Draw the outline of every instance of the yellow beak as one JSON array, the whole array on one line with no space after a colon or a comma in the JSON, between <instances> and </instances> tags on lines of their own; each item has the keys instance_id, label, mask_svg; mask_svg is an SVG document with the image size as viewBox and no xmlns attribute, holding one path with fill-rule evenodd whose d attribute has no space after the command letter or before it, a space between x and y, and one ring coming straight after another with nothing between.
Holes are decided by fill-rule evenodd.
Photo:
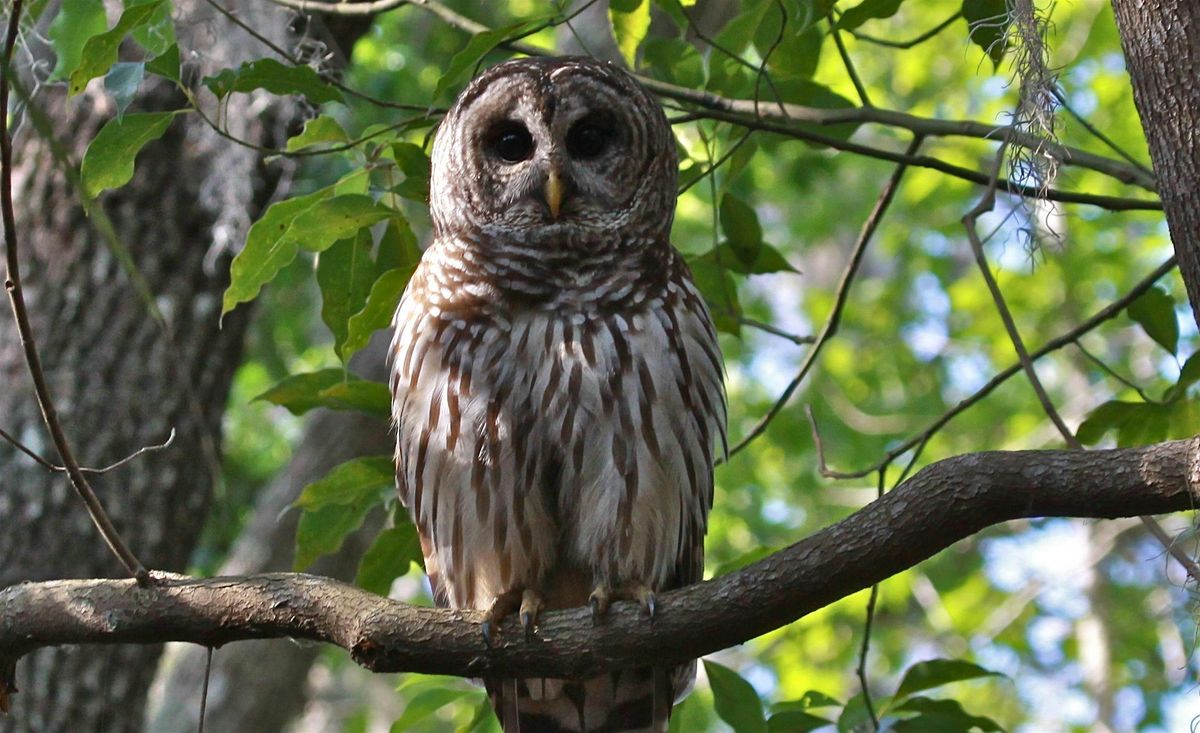
<instances>
[{"instance_id":1,"label":"yellow beak","mask_svg":"<svg viewBox=\"0 0 1200 733\"><path fill-rule=\"evenodd\" d=\"M552 218L557 218L559 214L565 190L565 185L555 169L551 168L548 174L547 180L545 184L545 199L550 211Z\"/></svg>"}]
</instances>

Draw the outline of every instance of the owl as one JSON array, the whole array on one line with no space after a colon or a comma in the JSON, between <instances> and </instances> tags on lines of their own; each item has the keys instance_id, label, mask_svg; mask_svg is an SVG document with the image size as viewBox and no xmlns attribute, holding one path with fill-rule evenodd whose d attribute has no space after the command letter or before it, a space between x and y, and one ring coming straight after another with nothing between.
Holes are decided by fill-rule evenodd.
<instances>
[{"instance_id":1,"label":"owl","mask_svg":"<svg viewBox=\"0 0 1200 733\"><path fill-rule=\"evenodd\" d=\"M608 64L575 57L514 59L485 71L460 94L437 131L433 147L430 204L434 235L397 308L390 353L399 494L419 532L428 577L439 605L485 611L484 635L490 639L501 619L516 612L527 634L535 633L539 611L589 605L598 624L614 600L635 600L653 620L657 593L701 580L707 516L712 503L714 451L726 450L723 363L711 317L684 261L668 241L676 199L677 159L674 139L660 105L630 75ZM505 731L665 731L672 704L688 692L696 663L664 669L649 666L583 679L484 680Z\"/></svg>"}]
</instances>

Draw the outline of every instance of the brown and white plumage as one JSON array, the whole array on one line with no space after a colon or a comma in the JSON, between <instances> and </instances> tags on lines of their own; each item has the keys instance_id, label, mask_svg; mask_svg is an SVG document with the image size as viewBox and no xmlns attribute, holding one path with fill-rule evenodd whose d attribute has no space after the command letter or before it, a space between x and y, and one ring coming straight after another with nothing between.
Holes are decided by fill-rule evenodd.
<instances>
[{"instance_id":1,"label":"brown and white plumage","mask_svg":"<svg viewBox=\"0 0 1200 733\"><path fill-rule=\"evenodd\" d=\"M434 237L396 312L392 382L399 492L421 535L426 565L438 603L457 608L512 610L506 599L525 597L522 611L577 606L635 589L642 595L699 581L703 566L703 538L712 495L713 450L724 447L725 408L721 359L710 317L683 261L669 243L677 166L673 138L658 104L624 72L588 59L518 59L490 69L466 88L445 119L434 146L431 197ZM671 671L631 670L584 681L532 680L487 682L507 731L627 731L663 727L671 699L686 693L695 663Z\"/></svg>"}]
</instances>

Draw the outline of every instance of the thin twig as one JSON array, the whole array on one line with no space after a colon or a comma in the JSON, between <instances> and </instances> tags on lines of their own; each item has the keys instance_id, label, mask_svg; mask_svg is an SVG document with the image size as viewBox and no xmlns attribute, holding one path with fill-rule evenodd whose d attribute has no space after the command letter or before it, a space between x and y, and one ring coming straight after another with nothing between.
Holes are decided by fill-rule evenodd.
<instances>
[{"instance_id":1,"label":"thin twig","mask_svg":"<svg viewBox=\"0 0 1200 733\"><path fill-rule=\"evenodd\" d=\"M803 126L782 124L756 118L748 114L710 109L695 116L732 123L757 130L786 136L875 159L930 169L982 186L989 182L987 174L925 155L915 156L866 145L833 135L824 134ZM999 190L1026 197L1066 203L1090 204L1111 211L1145 210L1162 211L1161 200L1091 194L1015 183L1002 178L998 183ZM1004 137L1008 128L994 128L997 137ZM853 108L857 110L884 111L879 108Z\"/></svg>"},{"instance_id":2,"label":"thin twig","mask_svg":"<svg viewBox=\"0 0 1200 733\"><path fill-rule=\"evenodd\" d=\"M761 331L789 341L797 345L811 344L815 341L815 337L810 335L804 336L794 334L767 323L754 319L748 318L744 316L736 316L737 322L741 325Z\"/></svg>"},{"instance_id":3,"label":"thin twig","mask_svg":"<svg viewBox=\"0 0 1200 733\"><path fill-rule=\"evenodd\" d=\"M823 125L871 123L906 129L916 135L927 137L961 136L994 140L1005 139L1016 145L1040 151L1064 163L1087 168L1150 191L1157 191L1154 178L1138 167L1057 143L1050 143L1017 128L973 121L924 118L898 111L872 107L833 109L809 107L776 101L764 104L756 99L733 99L643 76L634 75L644 86L660 96L708 109L710 118L741 124L758 122L759 128L828 145L864 155L875 150L867 146L849 146L835 137L828 142L804 131L800 123ZM356 16L371 15L409 4L431 13L449 25L472 34L494 30L455 11L436 0L380 0L362 3L317 2L313 0L270 0L278 4L303 11ZM542 56L552 53L547 49L511 40L499 45L526 55ZM1086 203L1102 202L1105 198L1051 191L1047 197L1051 200ZM1116 201L1117 210L1132 208L1161 209L1161 203L1125 200L1125 206ZM944 164L939 169L957 176L967 170ZM969 179L984 186L987 177L977 173ZM1001 182L1000 189L1019 190L1012 184ZM1034 194L1021 189L1022 196ZM898 163L893 157L881 157Z\"/></svg>"},{"instance_id":4,"label":"thin twig","mask_svg":"<svg viewBox=\"0 0 1200 733\"><path fill-rule=\"evenodd\" d=\"M1134 157L1115 142L1102 131L1096 127L1082 115L1078 113L1068 101L1061 89L1055 87L1053 92L1060 106L1064 109L1088 132L1132 165L1143 171L1148 176L1154 176L1153 170Z\"/></svg>"},{"instance_id":5,"label":"thin twig","mask_svg":"<svg viewBox=\"0 0 1200 733\"><path fill-rule=\"evenodd\" d=\"M155 445L143 446L127 456L117 461L102 468L95 468L81 467L81 471L85 473L102 474L114 470L147 453L156 452L170 447L174 442L176 435L175 429L171 428L168 438L164 442ZM65 468L55 466L55 470L64 472Z\"/></svg>"},{"instance_id":6,"label":"thin twig","mask_svg":"<svg viewBox=\"0 0 1200 733\"><path fill-rule=\"evenodd\" d=\"M213 0L205 0L208 4L252 37L295 66L303 65L303 61L275 43L252 26L239 18L236 13ZM351 87L340 80L328 74L322 74L323 80L341 91L378 107L420 112L427 110L426 106L404 103L391 102L374 97Z\"/></svg>"},{"instance_id":7,"label":"thin twig","mask_svg":"<svg viewBox=\"0 0 1200 733\"><path fill-rule=\"evenodd\" d=\"M836 289L834 304L824 325L816 337L797 373L765 415L754 426L729 452L731 456L743 449L764 431L769 424L784 407L814 364L825 343L836 333L849 292L868 244L887 210L907 166L901 163L894 171L879 196L870 214L861 229ZM910 156L918 150L923 138L917 137L909 144L906 154Z\"/></svg>"},{"instance_id":8,"label":"thin twig","mask_svg":"<svg viewBox=\"0 0 1200 733\"><path fill-rule=\"evenodd\" d=\"M212 666L213 652L213 648L211 645L206 647L206 658L198 722L197 733L204 733L207 703Z\"/></svg>"},{"instance_id":9,"label":"thin twig","mask_svg":"<svg viewBox=\"0 0 1200 733\"><path fill-rule=\"evenodd\" d=\"M12 144L9 134L7 114L12 70L11 61L16 42L23 0L14 0L10 13L3 58L4 68L0 77L0 201L4 225L7 274L5 283L36 397L46 425L73 487L84 502L90 516L106 542L128 572L142 585L149 583L149 574L129 548L114 526L81 470L64 431L51 396L28 315L21 283L12 184Z\"/></svg>"},{"instance_id":10,"label":"thin twig","mask_svg":"<svg viewBox=\"0 0 1200 733\"><path fill-rule=\"evenodd\" d=\"M860 648L857 672L865 706L874 730L878 731L880 726L879 719L874 707L866 674L866 667L870 646L871 635L879 592L880 584L875 582L871 587L865 614L863 637ZM886 468L881 468L878 473L877 488L877 499L882 498L884 492L883 488L886 478Z\"/></svg>"},{"instance_id":11,"label":"thin twig","mask_svg":"<svg viewBox=\"0 0 1200 733\"><path fill-rule=\"evenodd\" d=\"M840 30L833 16L832 7L828 19L831 28L830 32L844 67L860 99L861 104L865 107L873 107L866 89L854 66L842 39Z\"/></svg>"},{"instance_id":12,"label":"thin twig","mask_svg":"<svg viewBox=\"0 0 1200 733\"><path fill-rule=\"evenodd\" d=\"M173 443L177 432L172 428L166 441L160 444L144 446L125 457L102 468L93 468L85 466L80 466L81 473L99 475L113 470L146 453L159 451L170 447ZM65 472L68 470L63 466L57 465L37 453L22 443L13 436L0 428L0 438L10 443L17 449L51 472Z\"/></svg>"},{"instance_id":13,"label":"thin twig","mask_svg":"<svg viewBox=\"0 0 1200 733\"><path fill-rule=\"evenodd\" d=\"M997 282L991 272L976 226L978 217L994 208L996 191L995 182L1004 159L1005 145L1001 145L997 152L992 174L993 181L979 201L962 219L976 261L1012 344L1019 357L1023 369L1045 413L1071 449L1081 451L1087 450L1066 424L1049 397L1036 373L1033 363ZM1156 520L1149 516L1140 516L1140 520L1171 556L1175 558L1195 582L1200 583L1200 565L1172 541Z\"/></svg>"},{"instance_id":14,"label":"thin twig","mask_svg":"<svg viewBox=\"0 0 1200 733\"><path fill-rule=\"evenodd\" d=\"M1013 376L1021 372L1022 367L1019 362L1009 366L992 377L987 383L943 413L923 430L889 450L878 463L859 470L833 472L839 478L852 479L864 477L891 463L899 456L917 447L922 446L955 417L981 401L997 388ZM1140 281L1124 295L1106 306L1073 329L1047 342L1030 355L1035 361L1064 347L1072 344L1104 323L1122 313L1128 305L1146 292L1160 279L1177 267L1176 256L1171 256Z\"/></svg>"},{"instance_id":15,"label":"thin twig","mask_svg":"<svg viewBox=\"0 0 1200 733\"><path fill-rule=\"evenodd\" d=\"M1097 356L1093 354L1078 341L1074 345L1087 359L1096 365L1103 371L1118 382L1128 388L1133 390L1144 402L1155 404L1162 404L1157 400L1153 399L1138 385L1120 374Z\"/></svg>"},{"instance_id":16,"label":"thin twig","mask_svg":"<svg viewBox=\"0 0 1200 733\"><path fill-rule=\"evenodd\" d=\"M2 429L0 429L0 438L11 444L17 449L48 470L53 471L61 470L61 467L57 466L24 444L16 438Z\"/></svg>"},{"instance_id":17,"label":"thin twig","mask_svg":"<svg viewBox=\"0 0 1200 733\"><path fill-rule=\"evenodd\" d=\"M962 15L960 10L932 28L907 41L894 41L873 36L854 29L849 30L850 34L858 40L881 46L899 49L909 49L931 39L947 28Z\"/></svg>"}]
</instances>

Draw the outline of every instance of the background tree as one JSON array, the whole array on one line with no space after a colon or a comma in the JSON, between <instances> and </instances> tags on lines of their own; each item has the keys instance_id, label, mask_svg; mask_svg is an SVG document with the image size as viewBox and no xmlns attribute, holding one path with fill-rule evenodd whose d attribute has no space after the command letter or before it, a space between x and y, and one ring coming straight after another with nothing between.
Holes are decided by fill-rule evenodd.
<instances>
[{"instance_id":1,"label":"background tree","mask_svg":"<svg viewBox=\"0 0 1200 733\"><path fill-rule=\"evenodd\" d=\"M1145 444L1195 433L1196 332L1169 258L1172 253L1111 10L1100 0L1041 9L1028 2L810 2L806 0L612 2L606 15L616 50L664 100L680 141L683 187L673 239L687 254L723 327L737 451L718 473L718 498L708 544L710 573L721 577L843 517L933 460L984 449ZM1175 730L1197 714L1189 579L1139 523L1031 519L985 530L866 593L841 599L721 656L675 719L683 729L795 730L837 718L843 730L888 721L897 729L928 730L936 721L988 731L994 723L1016 730ZM250 232L224 306L257 297L261 314L233 386L220 520L193 562L200 571L215 570L257 488L283 469L297 423L253 396L267 390L267 400L299 414L315 406L382 412L382 386L346 377L339 364L386 322L425 232L424 193L428 128L477 67L516 53L575 47L598 54L597 2L546 11L540 4L377 3L367 7L280 0L303 12L374 17L371 32L356 45L344 82L303 71L294 43L254 49L281 62L210 70L205 88L234 105L251 89L304 93L323 108L287 146L303 160L301 196L274 205ZM896 547L896 570L1000 517L1021 515L987 492L1025 497L1020 463L1061 479L1027 495L1039 512L1111 516L1189 505L1143 492L1152 480L1126 485L1127 506L1103 502L1123 455L1157 467L1187 445L1168 443L1144 453L980 458L935 466L891 499L896 524L849 523L831 563L854 563L852 548ZM343 697L311 706L305 720L318 728L451 730L490 722L470 688L443 678L406 679L387 705L348 698L346 658L330 652L311 677L316 693ZM380 457L346 465L305 490L298 503L297 566L331 549L390 493L390 470ZM387 504L389 524L357 570L366 588L407 598L421 593L409 530ZM1155 104L1151 88L1196 92L1195 68L1170 65L1126 34L1150 81L1133 78L1143 111L1194 107ZM1156 164L1172 166L1171 190L1191 192L1186 152L1146 116ZM1177 247L1186 240L1192 205L1162 188ZM558 643L600 643L565 616L546 622ZM1121 22L1139 12L1187 14L1179 3L1118 3ZM771 566L759 565L718 587L754 591ZM983 670L962 663L913 664L935 657L968 660L1008 676L970 683ZM241 117L201 103L210 123L229 133ZM166 684L156 707L162 716L186 702ZM633 625L616 618L613 632L650 644ZM978 502L966 525L941 520ZM537 654L514 643L488 658ZM949 703L926 700L922 675L942 694ZM999 139L1007 139L998 180L992 180ZM1190 533L1172 547L1186 560ZM999 281L991 290L976 259ZM148 146L138 171L158 159ZM1074 432L1063 437L1048 414ZM1032 356L1021 365L1014 341Z\"/></svg>"}]
</instances>

